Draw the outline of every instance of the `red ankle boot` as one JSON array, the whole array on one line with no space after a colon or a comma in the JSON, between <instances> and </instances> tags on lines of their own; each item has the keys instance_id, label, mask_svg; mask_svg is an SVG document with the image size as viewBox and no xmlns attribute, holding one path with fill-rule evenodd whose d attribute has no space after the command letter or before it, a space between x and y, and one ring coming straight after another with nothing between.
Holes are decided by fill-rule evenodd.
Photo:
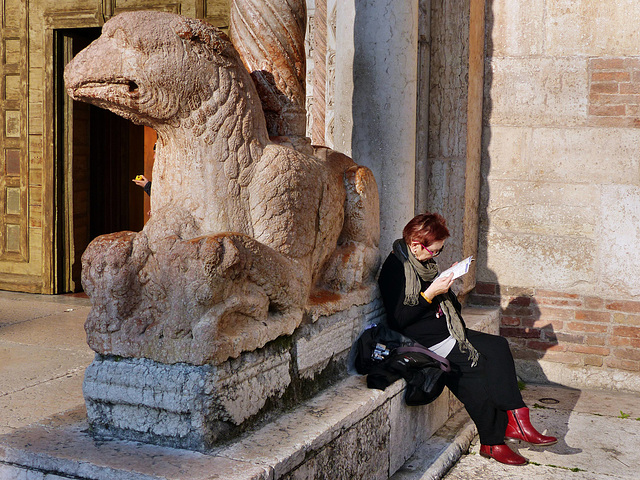
<instances>
[{"instance_id":1,"label":"red ankle boot","mask_svg":"<svg viewBox=\"0 0 640 480\"><path fill-rule=\"evenodd\" d=\"M506 438L511 439L522 440L531 444L545 446L557 443L557 438L540 434L531 424L528 407L521 407L523 408L508 411L508 423L505 435Z\"/></svg>"},{"instance_id":2,"label":"red ankle boot","mask_svg":"<svg viewBox=\"0 0 640 480\"><path fill-rule=\"evenodd\" d=\"M492 458L501 463L509 465L524 465L528 463L528 460L510 449L510 447L505 444L499 445L481 445L480 451L480 455L487 458Z\"/></svg>"}]
</instances>

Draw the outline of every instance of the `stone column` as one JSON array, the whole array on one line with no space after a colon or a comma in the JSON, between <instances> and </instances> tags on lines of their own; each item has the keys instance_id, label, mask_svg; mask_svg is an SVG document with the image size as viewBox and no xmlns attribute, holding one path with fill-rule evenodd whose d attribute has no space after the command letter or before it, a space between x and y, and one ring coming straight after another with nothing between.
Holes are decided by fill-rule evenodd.
<instances>
[{"instance_id":1,"label":"stone column","mask_svg":"<svg viewBox=\"0 0 640 480\"><path fill-rule=\"evenodd\" d=\"M478 243L478 222L481 174L480 170L482 155L482 118L484 75L484 46L485 24L485 0L471 0L470 5L469 44L469 78L467 114L466 157L465 186L465 198L463 220L463 238L462 243L463 257L472 256L477 259ZM462 296L467 295L476 285L476 262L472 262L468 276L464 276L463 281Z\"/></svg>"},{"instance_id":2,"label":"stone column","mask_svg":"<svg viewBox=\"0 0 640 480\"><path fill-rule=\"evenodd\" d=\"M344 0L337 3L335 106L334 148L353 157L356 162L372 169L379 185L381 204L381 252L388 252L394 239L399 237L403 227L414 214L416 125L418 17L418 2L400 2L396 0Z\"/></svg>"},{"instance_id":3,"label":"stone column","mask_svg":"<svg viewBox=\"0 0 640 480\"><path fill-rule=\"evenodd\" d=\"M262 102L270 136L305 136L306 125L305 66L304 38L306 27L306 3L301 0L296 1L278 0L232 0L230 15L230 36L244 63L254 79Z\"/></svg>"}]
</instances>

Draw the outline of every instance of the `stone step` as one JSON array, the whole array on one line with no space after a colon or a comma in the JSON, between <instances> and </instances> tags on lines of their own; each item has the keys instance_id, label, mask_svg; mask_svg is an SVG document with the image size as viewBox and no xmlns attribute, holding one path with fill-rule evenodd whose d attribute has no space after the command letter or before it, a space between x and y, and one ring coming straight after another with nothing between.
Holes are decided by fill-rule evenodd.
<instances>
[{"instance_id":1,"label":"stone step","mask_svg":"<svg viewBox=\"0 0 640 480\"><path fill-rule=\"evenodd\" d=\"M95 438L90 434L85 411L81 408L0 437L0 478L28 480L173 480L220 479L243 480L261 480L325 478L329 479L387 479L403 466L415 451L424 451L427 440L462 407L447 390L433 403L422 407L407 407L403 401L404 384L401 380L383 391L367 389L364 378L353 376L344 380L289 412L281 415L228 444L205 453L151 445L138 442ZM463 312L468 327L494 333L498 327L498 311L490 309L471 309ZM451 453L444 447L443 454Z\"/></svg>"}]
</instances>

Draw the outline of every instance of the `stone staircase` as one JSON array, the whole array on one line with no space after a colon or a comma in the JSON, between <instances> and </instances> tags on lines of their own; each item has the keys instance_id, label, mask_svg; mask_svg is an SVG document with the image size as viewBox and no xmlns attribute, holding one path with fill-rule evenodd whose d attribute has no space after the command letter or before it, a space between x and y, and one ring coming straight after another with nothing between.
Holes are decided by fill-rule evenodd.
<instances>
[{"instance_id":1,"label":"stone staircase","mask_svg":"<svg viewBox=\"0 0 640 480\"><path fill-rule=\"evenodd\" d=\"M228 479L232 480L357 479L386 479L403 480L438 478L464 449L464 438L474 435L473 428L459 412L462 406L447 390L432 404L421 407L407 407L403 402L404 384L400 380L384 391L368 390L363 377L352 376L345 379L291 410L256 427L233 441L204 453L107 438L97 439L90 435L85 410L81 408L0 437L0 478L28 480L181 480ZM498 310L474 308L462 312L469 328L493 333L498 331Z\"/></svg>"}]
</instances>

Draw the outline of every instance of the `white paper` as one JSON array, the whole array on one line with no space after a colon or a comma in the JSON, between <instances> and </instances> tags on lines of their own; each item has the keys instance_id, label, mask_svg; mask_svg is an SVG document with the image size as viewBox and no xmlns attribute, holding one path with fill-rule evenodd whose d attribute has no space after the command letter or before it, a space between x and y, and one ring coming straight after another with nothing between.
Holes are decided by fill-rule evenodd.
<instances>
[{"instance_id":1,"label":"white paper","mask_svg":"<svg viewBox=\"0 0 640 480\"><path fill-rule=\"evenodd\" d=\"M470 265L473 260L473 256L470 256L465 259L457 263L457 264L442 272L436 279L442 277L448 276L452 273L454 274L453 279L455 279L467 273L468 273Z\"/></svg>"}]
</instances>

